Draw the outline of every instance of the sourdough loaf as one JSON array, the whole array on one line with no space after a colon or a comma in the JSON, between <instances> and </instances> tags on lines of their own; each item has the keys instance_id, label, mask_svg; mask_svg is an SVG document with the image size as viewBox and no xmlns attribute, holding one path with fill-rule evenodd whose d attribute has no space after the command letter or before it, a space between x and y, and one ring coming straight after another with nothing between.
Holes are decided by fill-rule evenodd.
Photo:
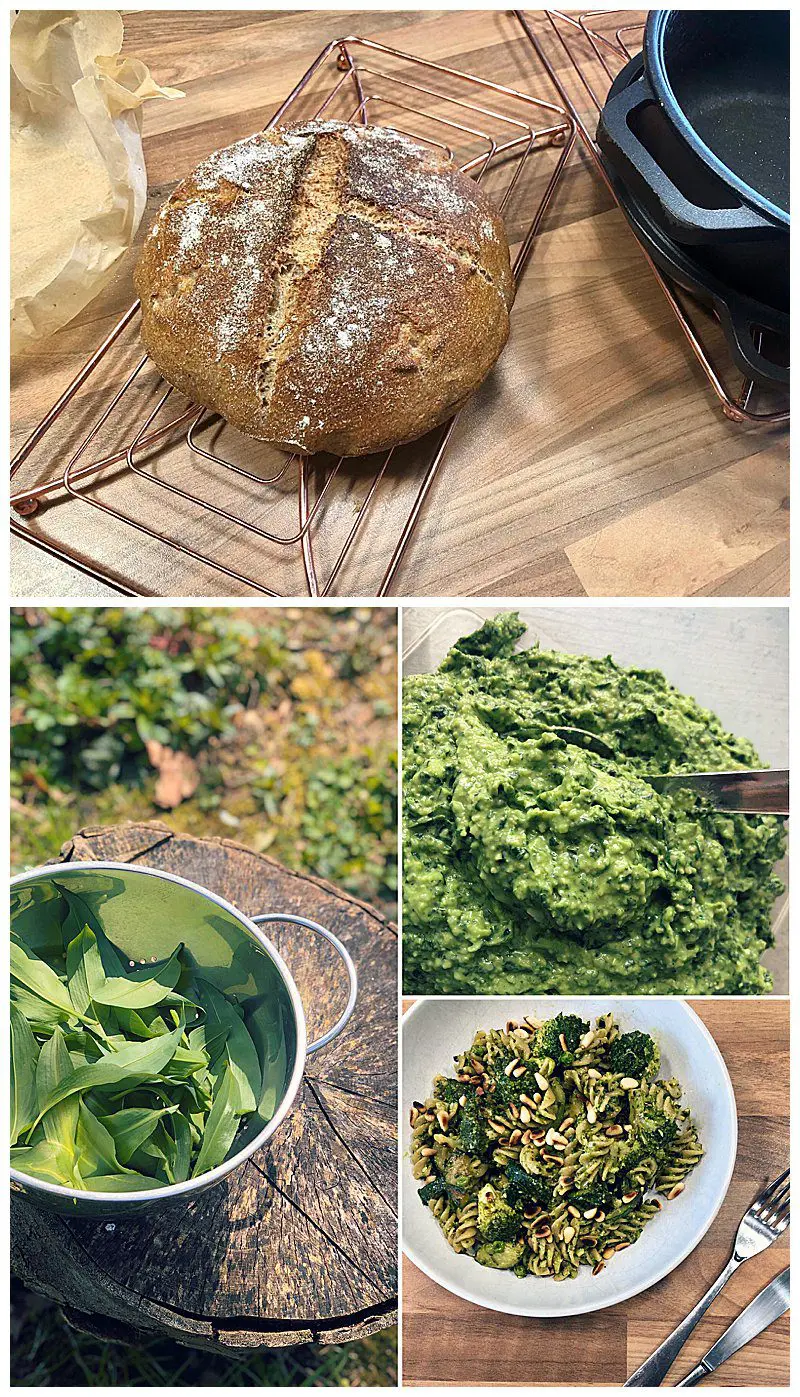
<instances>
[{"instance_id":1,"label":"sourdough loaf","mask_svg":"<svg viewBox=\"0 0 800 1397\"><path fill-rule=\"evenodd\" d=\"M169 382L252 437L308 452L360 455L416 438L454 413L487 375L506 342L513 291L508 246L500 214L477 184L445 157L389 129L322 120L263 132L210 156L176 187L148 234L134 277L142 305L142 339L149 355Z\"/></svg>"}]
</instances>

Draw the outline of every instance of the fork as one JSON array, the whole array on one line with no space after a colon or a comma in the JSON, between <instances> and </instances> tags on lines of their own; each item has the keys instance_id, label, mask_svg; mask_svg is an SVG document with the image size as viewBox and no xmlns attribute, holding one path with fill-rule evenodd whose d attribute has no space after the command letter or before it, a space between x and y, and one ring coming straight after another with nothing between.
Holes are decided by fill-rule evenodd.
<instances>
[{"instance_id":1,"label":"fork","mask_svg":"<svg viewBox=\"0 0 800 1397\"><path fill-rule=\"evenodd\" d=\"M760 1253L775 1241L789 1224L790 1187L788 1167L760 1193L742 1217L736 1235L730 1260L717 1279L688 1315L631 1376L623 1386L656 1387L660 1385L694 1328L727 1282L742 1263Z\"/></svg>"}]
</instances>

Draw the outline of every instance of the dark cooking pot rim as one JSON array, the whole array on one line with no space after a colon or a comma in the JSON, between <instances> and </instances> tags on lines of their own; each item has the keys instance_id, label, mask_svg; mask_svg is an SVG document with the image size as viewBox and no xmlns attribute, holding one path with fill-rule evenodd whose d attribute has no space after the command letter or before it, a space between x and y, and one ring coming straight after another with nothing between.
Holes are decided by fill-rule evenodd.
<instances>
[{"instance_id":1,"label":"dark cooking pot rim","mask_svg":"<svg viewBox=\"0 0 800 1397\"><path fill-rule=\"evenodd\" d=\"M664 55L664 42L666 31L672 18L683 11L657 9L649 11L645 35L646 66L649 79L670 120L684 139L721 179L736 190L745 201L782 225L788 227L790 218L789 211L778 206L736 174L702 139L683 110L672 88Z\"/></svg>"}]
</instances>

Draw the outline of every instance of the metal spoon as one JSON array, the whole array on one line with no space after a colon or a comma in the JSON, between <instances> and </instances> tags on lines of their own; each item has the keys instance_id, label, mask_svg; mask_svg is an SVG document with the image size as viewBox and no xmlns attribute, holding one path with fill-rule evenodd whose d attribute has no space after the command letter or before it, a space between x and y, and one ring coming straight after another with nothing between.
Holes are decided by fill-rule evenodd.
<instances>
[{"instance_id":1,"label":"metal spoon","mask_svg":"<svg viewBox=\"0 0 800 1397\"><path fill-rule=\"evenodd\" d=\"M641 773L641 778L661 794L684 788L690 788L703 797L718 811L789 816L789 771L784 769L769 769L658 775ZM603 738L586 730L572 727L555 727L549 730L566 742L584 747L612 760L616 755L612 747Z\"/></svg>"}]
</instances>

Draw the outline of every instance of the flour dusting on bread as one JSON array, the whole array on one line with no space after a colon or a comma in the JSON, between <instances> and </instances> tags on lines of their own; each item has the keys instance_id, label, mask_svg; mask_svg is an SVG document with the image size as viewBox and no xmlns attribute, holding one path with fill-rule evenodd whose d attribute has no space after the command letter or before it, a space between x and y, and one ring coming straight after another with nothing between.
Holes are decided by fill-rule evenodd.
<instances>
[{"instance_id":1,"label":"flour dusting on bread","mask_svg":"<svg viewBox=\"0 0 800 1397\"><path fill-rule=\"evenodd\" d=\"M426 147L391 129L320 120L266 131L210 156L175 190L148 235L136 275L143 311L142 335L149 353L168 380L251 435L305 449L361 454L410 438L443 420L485 376L506 340L513 287L502 220L488 198L437 149Z\"/></svg>"}]
</instances>

